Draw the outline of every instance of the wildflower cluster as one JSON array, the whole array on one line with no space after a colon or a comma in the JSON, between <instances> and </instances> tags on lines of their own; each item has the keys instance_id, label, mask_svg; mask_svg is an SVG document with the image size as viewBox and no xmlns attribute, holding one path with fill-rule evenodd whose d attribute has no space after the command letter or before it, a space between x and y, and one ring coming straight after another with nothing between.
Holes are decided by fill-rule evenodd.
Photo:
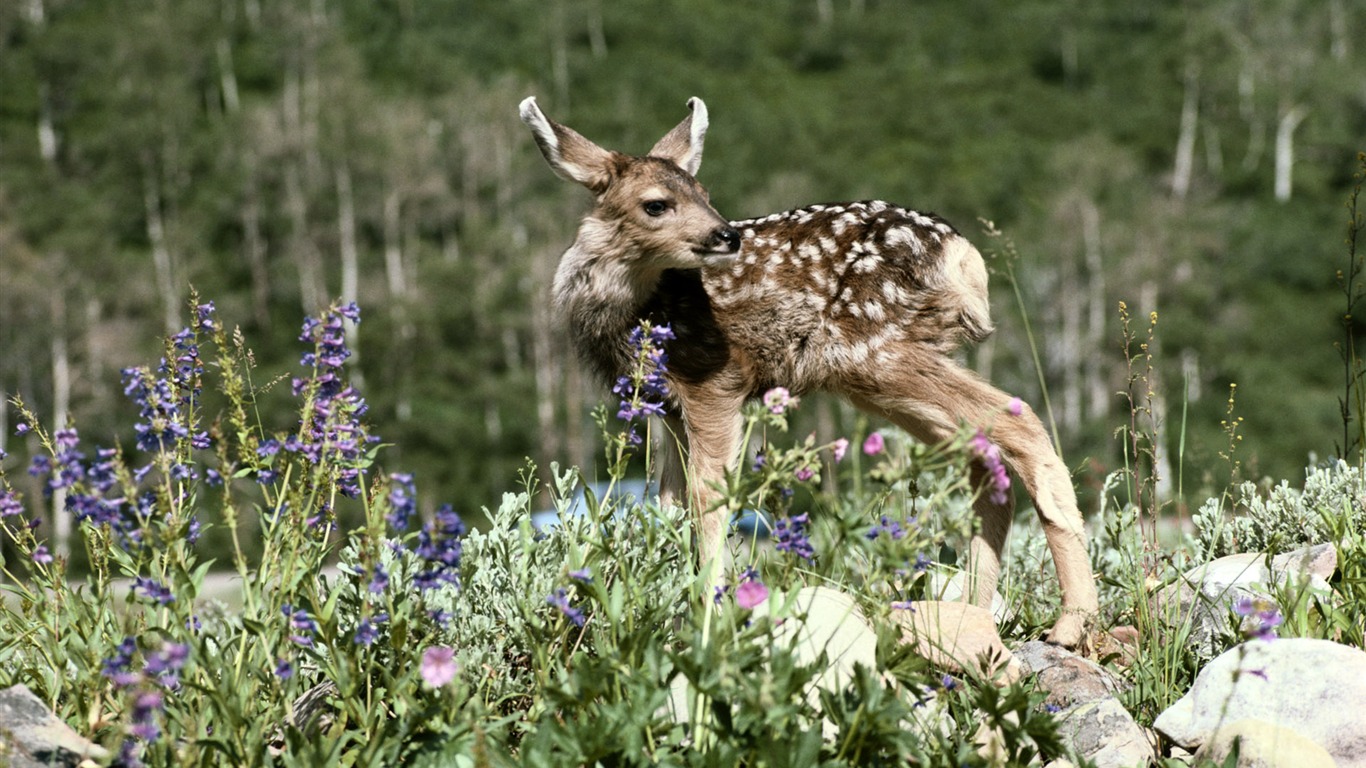
<instances>
[{"instance_id":1,"label":"wildflower cluster","mask_svg":"<svg viewBox=\"0 0 1366 768\"><path fill-rule=\"evenodd\" d=\"M631 372L618 378L612 390L621 398L616 416L627 424L625 439L628 445L638 445L644 440L635 429L639 422L650 416L662 415L669 391L665 376L667 372L667 356L663 343L676 338L669 325L654 326L648 320L632 330L628 339L635 365Z\"/></svg>"},{"instance_id":2,"label":"wildflower cluster","mask_svg":"<svg viewBox=\"0 0 1366 768\"><path fill-rule=\"evenodd\" d=\"M128 738L124 740L120 750L121 764L133 766L140 765L141 744L154 743L161 735L157 717L164 707L165 693L177 693L180 689L180 674L190 656L190 647L184 643L164 642L157 651L145 654L141 671L135 670L135 658L138 649L135 639L128 636L116 647L115 654L103 661L103 673L116 689L128 693Z\"/></svg>"},{"instance_id":3,"label":"wildflower cluster","mask_svg":"<svg viewBox=\"0 0 1366 768\"><path fill-rule=\"evenodd\" d=\"M1278 605L1268 598L1259 596L1255 597L1245 595L1235 600L1234 613L1242 618L1241 630L1246 638L1273 641L1277 636L1276 628L1284 621Z\"/></svg>"},{"instance_id":4,"label":"wildflower cluster","mask_svg":"<svg viewBox=\"0 0 1366 768\"><path fill-rule=\"evenodd\" d=\"M546 597L546 602L557 609L561 614L567 618L577 627L583 627L586 622L586 616L582 611L572 605L565 588L557 588L552 594Z\"/></svg>"},{"instance_id":5,"label":"wildflower cluster","mask_svg":"<svg viewBox=\"0 0 1366 768\"><path fill-rule=\"evenodd\" d=\"M415 578L415 582L419 588L426 590L434 589L444 584L458 585L462 546L461 537L467 532L461 517L448 505L443 505L424 526L418 537L418 544L413 551L424 565Z\"/></svg>"},{"instance_id":6,"label":"wildflower cluster","mask_svg":"<svg viewBox=\"0 0 1366 768\"><path fill-rule=\"evenodd\" d=\"M336 472L335 485L342 494L354 498L360 495L360 473L365 464L365 448L378 441L377 437L369 435L360 420L368 410L368 405L356 390L346 382L341 370L351 353L346 344L344 329L346 320L360 324L360 310L352 303L326 311L320 318L306 317L299 340L313 345L313 349L303 354L299 363L310 373L292 380L292 392L305 398L306 410L298 435L291 435L282 446L285 451L302 455L315 467L327 462Z\"/></svg>"},{"instance_id":7,"label":"wildflower cluster","mask_svg":"<svg viewBox=\"0 0 1366 768\"><path fill-rule=\"evenodd\" d=\"M810 516L806 513L781 518L774 527L772 534L774 545L777 550L799 556L808 561L814 560L815 552L806 530Z\"/></svg>"}]
</instances>

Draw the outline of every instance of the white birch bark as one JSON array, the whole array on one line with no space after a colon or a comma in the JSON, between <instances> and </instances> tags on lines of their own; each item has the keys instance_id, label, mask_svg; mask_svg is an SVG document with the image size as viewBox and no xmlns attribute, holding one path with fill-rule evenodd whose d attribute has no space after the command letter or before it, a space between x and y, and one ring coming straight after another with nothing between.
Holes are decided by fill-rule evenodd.
<instances>
[{"instance_id":1,"label":"white birch bark","mask_svg":"<svg viewBox=\"0 0 1366 768\"><path fill-rule=\"evenodd\" d=\"M1307 114L1307 110L1299 105L1294 105L1282 113L1277 127L1275 147L1275 169L1274 192L1276 200L1282 202L1289 201L1292 195L1294 156L1294 133Z\"/></svg>"}]
</instances>

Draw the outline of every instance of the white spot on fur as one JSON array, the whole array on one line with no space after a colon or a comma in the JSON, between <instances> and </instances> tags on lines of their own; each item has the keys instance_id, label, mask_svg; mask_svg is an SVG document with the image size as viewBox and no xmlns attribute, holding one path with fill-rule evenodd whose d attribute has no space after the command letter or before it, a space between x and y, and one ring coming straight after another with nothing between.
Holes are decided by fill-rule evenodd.
<instances>
[{"instance_id":1,"label":"white spot on fur","mask_svg":"<svg viewBox=\"0 0 1366 768\"><path fill-rule=\"evenodd\" d=\"M924 255L924 246L912 228L903 226L889 228L885 235L885 242L890 247L908 247L915 255Z\"/></svg>"}]
</instances>

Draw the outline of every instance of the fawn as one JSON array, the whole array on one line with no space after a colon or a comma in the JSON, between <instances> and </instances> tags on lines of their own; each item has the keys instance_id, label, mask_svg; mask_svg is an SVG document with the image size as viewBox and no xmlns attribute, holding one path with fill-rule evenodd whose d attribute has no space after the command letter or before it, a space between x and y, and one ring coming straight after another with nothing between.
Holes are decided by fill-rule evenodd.
<instances>
[{"instance_id":1,"label":"fawn","mask_svg":"<svg viewBox=\"0 0 1366 768\"><path fill-rule=\"evenodd\" d=\"M670 324L676 338L667 345L670 400L666 424L678 442L666 439L660 493L666 500L687 497L697 520L701 566L719 579L723 540L730 515L713 487L739 459L743 402L779 385L795 394L818 390L840 394L864 411L886 418L920 440L932 443L949 439L962 423L985 429L1034 501L1061 584L1063 612L1047 639L1070 648L1085 642L1087 620L1099 610L1083 524L1070 478L1038 417L1026 407L1016 416L1006 413L1012 399L955 361L953 353L962 341L979 341L991 332L985 263L977 250L940 217L877 201L818 205L730 223L710 205L707 191L696 181L709 117L701 99L689 99L690 114L642 157L603 149L571 129L547 119L532 96L521 103L520 114L555 173L588 188L596 202L560 262L553 283L553 301L567 322L579 357L609 383L627 371L632 355L627 335L643 319ZM990 606L1013 510L1013 500L980 492L973 504L982 526L968 548L973 586L966 590L977 605ZM973 482L981 486L986 469L974 466Z\"/></svg>"}]
</instances>

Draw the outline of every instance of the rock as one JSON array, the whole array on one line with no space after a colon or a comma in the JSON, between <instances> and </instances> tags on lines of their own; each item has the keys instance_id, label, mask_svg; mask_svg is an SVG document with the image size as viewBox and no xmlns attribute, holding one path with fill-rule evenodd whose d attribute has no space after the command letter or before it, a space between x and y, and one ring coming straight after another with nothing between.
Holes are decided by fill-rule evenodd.
<instances>
[{"instance_id":1,"label":"rock","mask_svg":"<svg viewBox=\"0 0 1366 768\"><path fill-rule=\"evenodd\" d=\"M77 766L90 760L105 761L110 757L107 750L85 739L56 716L25 686L20 683L0 692L0 764L14 768L37 768L41 766Z\"/></svg>"},{"instance_id":2,"label":"rock","mask_svg":"<svg viewBox=\"0 0 1366 768\"><path fill-rule=\"evenodd\" d=\"M1246 719L1265 721L1294 732L1324 748L1342 768L1366 768L1366 672L1366 652L1326 640L1293 638L1268 641L1250 641L1224 652L1201 670L1188 694L1158 716L1153 727L1170 741L1188 749L1207 743L1219 725Z\"/></svg>"},{"instance_id":3,"label":"rock","mask_svg":"<svg viewBox=\"0 0 1366 768\"><path fill-rule=\"evenodd\" d=\"M1108 696L1099 699L1075 704L1057 713L1060 723L1059 732L1065 742L1072 746L1077 755L1092 761L1097 768L1134 768L1138 765L1145 768L1154 760L1154 752L1146 734L1116 697Z\"/></svg>"},{"instance_id":4,"label":"rock","mask_svg":"<svg viewBox=\"0 0 1366 768\"><path fill-rule=\"evenodd\" d=\"M771 597L754 609L754 617L759 618L776 609L775 617L782 619L774 631L774 643L789 648L803 665L815 662L823 651L827 656L827 666L817 679L817 686L837 692L852 680L855 665L862 665L871 670L877 670L876 655L877 637L860 612L852 597L834 589L823 587L805 587L783 601L781 597Z\"/></svg>"},{"instance_id":5,"label":"rock","mask_svg":"<svg viewBox=\"0 0 1366 768\"><path fill-rule=\"evenodd\" d=\"M1008 684L1021 677L1021 668L1001 640L991 613L985 609L962 602L915 601L892 611L892 618L901 625L902 641L913 646L916 654L930 661L932 665L949 671L991 677L999 675L998 681Z\"/></svg>"},{"instance_id":6,"label":"rock","mask_svg":"<svg viewBox=\"0 0 1366 768\"><path fill-rule=\"evenodd\" d=\"M1055 710L1060 723L1060 734L1078 755L1093 761L1100 768L1130 768L1137 765L1148 766L1155 754L1145 732L1115 697L1127 687L1120 679L1099 665L1066 649L1039 641L1031 641L1015 649L1015 658L1026 672L1037 676L1038 687L1047 693L1045 705Z\"/></svg>"},{"instance_id":7,"label":"rock","mask_svg":"<svg viewBox=\"0 0 1366 768\"><path fill-rule=\"evenodd\" d=\"M1210 736L1208 740L1195 754L1195 760L1201 764L1224 765L1237 742L1238 757L1233 765L1237 768L1336 768L1337 762L1322 747L1293 731L1265 721L1246 719L1220 726Z\"/></svg>"},{"instance_id":8,"label":"rock","mask_svg":"<svg viewBox=\"0 0 1366 768\"><path fill-rule=\"evenodd\" d=\"M1188 642L1206 657L1212 656L1220 645L1220 638L1232 634L1229 615L1238 599L1265 593L1267 587L1293 580L1293 584L1302 586L1304 595L1328 595L1332 593L1327 581L1336 569L1337 553L1333 544L1320 544L1274 556L1268 569L1266 554L1246 553L1226 556L1189 570L1179 579L1156 594L1150 605L1154 617L1169 626L1178 626L1189 620L1191 627ZM1288 613L1292 606L1281 606L1282 613Z\"/></svg>"},{"instance_id":9,"label":"rock","mask_svg":"<svg viewBox=\"0 0 1366 768\"><path fill-rule=\"evenodd\" d=\"M1021 646L1013 653L1024 671L1038 676L1038 687L1048 693L1044 704L1061 708L1115 696L1127 687L1119 678L1094 662L1063 648L1039 641L1030 641Z\"/></svg>"},{"instance_id":10,"label":"rock","mask_svg":"<svg viewBox=\"0 0 1366 768\"><path fill-rule=\"evenodd\" d=\"M964 588L968 578L968 573L957 569L950 573L941 568L933 568L927 573L926 597L939 602L963 602ZM1009 619L1012 615L1011 608L998 591L993 591L990 611L994 619L998 624Z\"/></svg>"},{"instance_id":11,"label":"rock","mask_svg":"<svg viewBox=\"0 0 1366 768\"><path fill-rule=\"evenodd\" d=\"M806 694L808 703L817 712L820 708L820 689L838 692L852 681L855 667L861 665L874 672L878 669L876 656L877 636L858 609L853 598L837 590L824 587L806 587L788 596L774 595L753 610L754 619L772 614L776 623L773 638L773 646L787 648L801 665L814 664L825 653L826 661ZM935 697L916 696L917 704L913 709L914 722L907 725L919 729L942 729L947 713ZM692 698L696 695L686 678L679 676L671 686L669 707L675 721L687 721ZM837 733L834 724L827 720L823 725L825 737L832 740Z\"/></svg>"}]
</instances>

